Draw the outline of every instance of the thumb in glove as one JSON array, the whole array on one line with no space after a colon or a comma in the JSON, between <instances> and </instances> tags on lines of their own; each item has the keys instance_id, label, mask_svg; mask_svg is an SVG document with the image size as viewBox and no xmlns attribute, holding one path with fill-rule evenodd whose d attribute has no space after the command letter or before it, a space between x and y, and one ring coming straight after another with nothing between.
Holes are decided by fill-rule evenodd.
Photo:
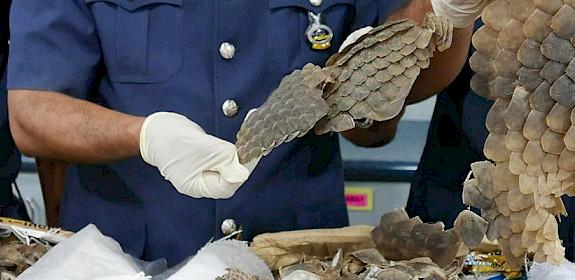
<instances>
[{"instance_id":1,"label":"thumb in glove","mask_svg":"<svg viewBox=\"0 0 575 280\"><path fill-rule=\"evenodd\" d=\"M476 19L480 16L483 10L492 0L430 0L435 14L439 16L442 16L450 20L455 28L464 28L474 23Z\"/></svg>"}]
</instances>

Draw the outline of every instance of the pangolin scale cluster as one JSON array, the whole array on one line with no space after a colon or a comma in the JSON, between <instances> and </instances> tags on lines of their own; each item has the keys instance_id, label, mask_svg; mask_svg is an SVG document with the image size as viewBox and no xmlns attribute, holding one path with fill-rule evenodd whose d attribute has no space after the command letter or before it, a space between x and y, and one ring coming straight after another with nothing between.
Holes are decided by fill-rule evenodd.
<instances>
[{"instance_id":1,"label":"pangolin scale cluster","mask_svg":"<svg viewBox=\"0 0 575 280\"><path fill-rule=\"evenodd\" d=\"M450 47L453 34L453 25L444 18L430 14L426 18L422 26L411 20L405 19L384 24L375 28L330 58L325 67L308 64L283 78L277 89L273 91L264 104L246 118L237 135L237 145L240 162L245 163L266 155L279 145L306 134L315 127L315 134L345 131L355 127L355 121L366 119L377 121L389 120L399 114L404 106L404 102L421 70L429 67L431 57L436 49L442 51Z\"/></svg>"},{"instance_id":2,"label":"pangolin scale cluster","mask_svg":"<svg viewBox=\"0 0 575 280\"><path fill-rule=\"evenodd\" d=\"M472 165L474 178L464 182L464 202L482 209L482 215L489 223L488 238L497 239L512 268L519 269L526 253L533 252L537 262L562 263L564 251L557 232L559 216L567 214L560 196L575 195L575 94L575 0L493 0L485 9L482 16L485 25L473 35L473 45L477 50L469 61L476 74L471 81L472 89L480 95L496 100L485 121L490 133L485 144L484 153L491 162L479 162ZM317 134L352 129L357 120L368 119L379 121L391 119L399 113L414 82L422 69L427 68L434 51L448 48L451 44L452 26L441 17L429 16L422 27L407 19L379 26L328 60L327 67L308 65L284 78L278 88L262 106L244 122L237 136L237 145L241 163L266 155L279 145L305 134L314 127Z\"/></svg>"},{"instance_id":3,"label":"pangolin scale cluster","mask_svg":"<svg viewBox=\"0 0 575 280\"><path fill-rule=\"evenodd\" d=\"M359 280L417 280L421 279L450 280L459 279L468 251L479 245L483 239L488 226L487 222L476 214L468 210L463 211L457 218L453 228L447 230L441 222L431 224L423 223L419 217L409 217L405 209L399 209L383 214L377 227L365 226L357 226L338 229L325 229L305 230L263 234L254 238L251 248L279 275L276 279ZM232 278L240 274L231 272L221 280L257 280L250 278Z\"/></svg>"},{"instance_id":4,"label":"pangolin scale cluster","mask_svg":"<svg viewBox=\"0 0 575 280\"><path fill-rule=\"evenodd\" d=\"M464 188L464 199L466 203L482 209L482 215L490 224L488 234L489 239L497 239L512 268L520 269L526 253L531 252L537 262L561 263L564 255L564 249L558 235L558 218L567 214L561 199L563 195L575 196L575 110L575 46L575 0L494 0L485 9L482 16L485 25L474 34L473 44L477 51L469 61L475 73L471 85L475 93L496 101L487 115L486 124L489 134L484 147L484 153L491 162L479 162L472 165L474 178L466 182Z\"/></svg>"}]
</instances>

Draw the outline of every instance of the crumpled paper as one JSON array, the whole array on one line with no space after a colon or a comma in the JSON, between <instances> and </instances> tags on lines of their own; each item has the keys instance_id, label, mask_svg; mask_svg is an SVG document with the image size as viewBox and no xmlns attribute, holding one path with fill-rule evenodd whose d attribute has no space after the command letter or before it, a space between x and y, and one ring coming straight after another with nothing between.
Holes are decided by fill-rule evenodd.
<instances>
[{"instance_id":1,"label":"crumpled paper","mask_svg":"<svg viewBox=\"0 0 575 280\"><path fill-rule=\"evenodd\" d=\"M265 261L272 270L277 270L284 267L302 262L305 256L313 256L321 259L332 257L341 249L344 253L356 250L362 245L372 241L371 232L374 226L360 225L334 229L317 229L268 233L262 234L255 237L251 246L257 255Z\"/></svg>"},{"instance_id":2,"label":"crumpled paper","mask_svg":"<svg viewBox=\"0 0 575 280\"><path fill-rule=\"evenodd\" d=\"M68 239L55 246L34 265L20 275L17 279L22 280L126 280L147 280L152 278L145 275L140 266L129 255L124 253L120 245L114 239L104 236L95 225L89 225Z\"/></svg>"},{"instance_id":3,"label":"crumpled paper","mask_svg":"<svg viewBox=\"0 0 575 280\"><path fill-rule=\"evenodd\" d=\"M234 240L219 240L208 244L198 252L196 256L191 259L179 270L167 280L187 280L191 279L198 280L212 280L227 273L225 268L235 268L257 277L262 280L274 280L273 275L266 265L248 246L246 242Z\"/></svg>"}]
</instances>

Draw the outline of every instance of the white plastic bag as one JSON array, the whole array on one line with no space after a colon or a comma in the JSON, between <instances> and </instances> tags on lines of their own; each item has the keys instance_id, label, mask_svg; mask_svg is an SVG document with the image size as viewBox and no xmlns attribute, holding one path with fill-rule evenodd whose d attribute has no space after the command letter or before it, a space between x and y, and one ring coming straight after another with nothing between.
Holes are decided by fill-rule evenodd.
<instances>
[{"instance_id":1,"label":"white plastic bag","mask_svg":"<svg viewBox=\"0 0 575 280\"><path fill-rule=\"evenodd\" d=\"M533 280L562 280L575 279L575 264L568 261L569 260L564 260L562 265L560 266L555 265L547 263L534 263L528 273L528 279Z\"/></svg>"},{"instance_id":2,"label":"white plastic bag","mask_svg":"<svg viewBox=\"0 0 575 280\"><path fill-rule=\"evenodd\" d=\"M189 260L181 269L171 276L168 280L187 280L191 279L198 280L213 280L217 277L226 274L226 268L236 268L242 271L258 277L262 280L274 280L273 276L271 272L264 262L248 247L246 242L234 240L221 240L208 244L198 252L196 256Z\"/></svg>"},{"instance_id":3,"label":"white plastic bag","mask_svg":"<svg viewBox=\"0 0 575 280\"><path fill-rule=\"evenodd\" d=\"M89 225L68 239L60 243L53 248L34 265L23 273L16 279L23 280L96 280L146 280L151 278L140 271L140 268L129 255L124 253L118 243L111 238L105 236L93 225Z\"/></svg>"}]
</instances>

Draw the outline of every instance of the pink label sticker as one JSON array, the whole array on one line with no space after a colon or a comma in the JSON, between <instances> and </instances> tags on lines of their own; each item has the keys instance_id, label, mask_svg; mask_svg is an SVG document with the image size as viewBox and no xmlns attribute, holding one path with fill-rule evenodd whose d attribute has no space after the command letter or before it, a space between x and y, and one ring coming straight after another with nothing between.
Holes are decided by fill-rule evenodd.
<instances>
[{"instance_id":1,"label":"pink label sticker","mask_svg":"<svg viewBox=\"0 0 575 280\"><path fill-rule=\"evenodd\" d=\"M346 202L348 207L367 207L369 206L369 202L368 195L366 194L346 194Z\"/></svg>"}]
</instances>

